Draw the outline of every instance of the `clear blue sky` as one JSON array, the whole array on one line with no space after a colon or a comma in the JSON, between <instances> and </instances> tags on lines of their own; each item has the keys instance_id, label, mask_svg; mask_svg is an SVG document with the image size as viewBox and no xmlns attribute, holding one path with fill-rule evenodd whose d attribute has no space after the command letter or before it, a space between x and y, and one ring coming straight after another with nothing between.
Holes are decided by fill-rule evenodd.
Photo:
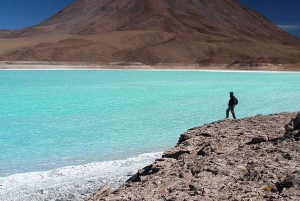
<instances>
[{"instance_id":1,"label":"clear blue sky","mask_svg":"<svg viewBox=\"0 0 300 201\"><path fill-rule=\"evenodd\" d=\"M35 25L43 21L54 14L70 4L76 0L0 0L0 29L14 29L26 27ZM240 2L259 12L270 20L275 24L279 26L287 31L292 34L300 37L300 0L237 0Z\"/></svg>"},{"instance_id":2,"label":"clear blue sky","mask_svg":"<svg viewBox=\"0 0 300 201\"><path fill-rule=\"evenodd\" d=\"M56 13L67 6L74 2L76 0L0 0L0 29L15 29L27 27L35 25L43 21Z\"/></svg>"},{"instance_id":3,"label":"clear blue sky","mask_svg":"<svg viewBox=\"0 0 300 201\"><path fill-rule=\"evenodd\" d=\"M281 28L294 35L300 37L300 0L237 0L240 2L244 4L263 15L273 22L275 24L281 27Z\"/></svg>"}]
</instances>

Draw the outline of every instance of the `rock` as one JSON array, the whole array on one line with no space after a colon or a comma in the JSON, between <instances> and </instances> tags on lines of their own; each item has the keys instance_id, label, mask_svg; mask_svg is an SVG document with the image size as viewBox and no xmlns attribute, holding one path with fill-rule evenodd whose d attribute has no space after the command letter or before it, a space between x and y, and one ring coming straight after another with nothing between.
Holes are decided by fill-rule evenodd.
<instances>
[{"instance_id":1,"label":"rock","mask_svg":"<svg viewBox=\"0 0 300 201\"><path fill-rule=\"evenodd\" d=\"M115 192L108 194L108 191L98 192L102 195L88 201L110 200L206 200L299 200L300 184L300 161L299 154L300 150L299 135L285 134L290 128L297 129L299 113L280 113L282 114L262 115L236 120L223 120L191 129L181 135L176 147L166 151L161 159L156 160L153 164L140 170ZM288 121L291 126L284 126Z\"/></svg>"},{"instance_id":2,"label":"rock","mask_svg":"<svg viewBox=\"0 0 300 201\"><path fill-rule=\"evenodd\" d=\"M254 137L250 142L247 143L250 144L257 144L268 141L268 140L267 136L256 136L258 137Z\"/></svg>"},{"instance_id":3,"label":"rock","mask_svg":"<svg viewBox=\"0 0 300 201\"><path fill-rule=\"evenodd\" d=\"M103 186L97 193L87 200L88 201L99 200L106 196L110 193L110 187L108 186Z\"/></svg>"},{"instance_id":4,"label":"rock","mask_svg":"<svg viewBox=\"0 0 300 201\"><path fill-rule=\"evenodd\" d=\"M300 112L299 112L296 117L292 119L289 123L285 125L285 129L286 131L290 131L299 130L300 128Z\"/></svg>"}]
</instances>

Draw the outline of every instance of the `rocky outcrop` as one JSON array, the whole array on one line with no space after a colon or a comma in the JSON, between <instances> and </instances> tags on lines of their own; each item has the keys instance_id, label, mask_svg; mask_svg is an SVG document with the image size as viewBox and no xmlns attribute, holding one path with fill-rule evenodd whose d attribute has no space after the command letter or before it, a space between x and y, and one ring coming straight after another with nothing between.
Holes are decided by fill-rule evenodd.
<instances>
[{"instance_id":1,"label":"rocky outcrop","mask_svg":"<svg viewBox=\"0 0 300 201\"><path fill-rule=\"evenodd\" d=\"M300 200L300 194L300 133L296 133L294 129L299 129L299 121L300 113L282 113L270 115L258 115L254 117L235 120L223 120L190 129L180 136L177 146L165 152L162 158L158 159L151 165L140 170L121 187L112 193L107 194L107 187L94 196L90 201L103 200L107 201L118 200L237 200Z\"/></svg>"},{"instance_id":2,"label":"rocky outcrop","mask_svg":"<svg viewBox=\"0 0 300 201\"><path fill-rule=\"evenodd\" d=\"M291 120L286 126L285 124L285 129L288 133L289 130L290 132L292 131L296 131L300 129L300 113L298 113L296 117ZM300 131L299 132L300 134Z\"/></svg>"}]
</instances>

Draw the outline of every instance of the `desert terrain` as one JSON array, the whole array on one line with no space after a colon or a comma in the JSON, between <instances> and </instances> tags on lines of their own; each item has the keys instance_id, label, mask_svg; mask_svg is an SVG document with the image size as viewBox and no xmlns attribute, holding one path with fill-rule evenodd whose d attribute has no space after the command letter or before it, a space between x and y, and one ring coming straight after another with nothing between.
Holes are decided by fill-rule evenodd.
<instances>
[{"instance_id":1,"label":"desert terrain","mask_svg":"<svg viewBox=\"0 0 300 201\"><path fill-rule=\"evenodd\" d=\"M85 67L82 63L89 64L86 68L102 68L103 64L110 64L105 68L128 68L128 64L134 67L138 65L142 68L178 68L189 69L227 67L238 69L260 67L259 69L280 70L283 66L290 70L299 69L300 57L300 39L289 34L252 9L234 0L216 0L212 1L206 0L201 1L195 0L185 2L178 0L78 0L72 4L36 26L15 30L0 30L0 61L27 61L72 63L76 69L78 66Z\"/></svg>"}]
</instances>

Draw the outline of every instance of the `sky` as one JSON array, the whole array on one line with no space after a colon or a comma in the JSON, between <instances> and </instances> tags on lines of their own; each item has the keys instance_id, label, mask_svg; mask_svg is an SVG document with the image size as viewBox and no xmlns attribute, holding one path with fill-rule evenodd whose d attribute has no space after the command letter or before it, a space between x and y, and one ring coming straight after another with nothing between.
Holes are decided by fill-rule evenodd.
<instances>
[{"instance_id":1,"label":"sky","mask_svg":"<svg viewBox=\"0 0 300 201\"><path fill-rule=\"evenodd\" d=\"M300 0L237 0L240 2L258 12L274 23L286 31L298 37L300 37Z\"/></svg>"},{"instance_id":2,"label":"sky","mask_svg":"<svg viewBox=\"0 0 300 201\"><path fill-rule=\"evenodd\" d=\"M27 27L35 25L45 20L67 6L76 0L0 0L0 29L15 29ZM281 27L281 28L294 35L300 37L300 0L236 0L257 11L266 17L275 24Z\"/></svg>"}]
</instances>

